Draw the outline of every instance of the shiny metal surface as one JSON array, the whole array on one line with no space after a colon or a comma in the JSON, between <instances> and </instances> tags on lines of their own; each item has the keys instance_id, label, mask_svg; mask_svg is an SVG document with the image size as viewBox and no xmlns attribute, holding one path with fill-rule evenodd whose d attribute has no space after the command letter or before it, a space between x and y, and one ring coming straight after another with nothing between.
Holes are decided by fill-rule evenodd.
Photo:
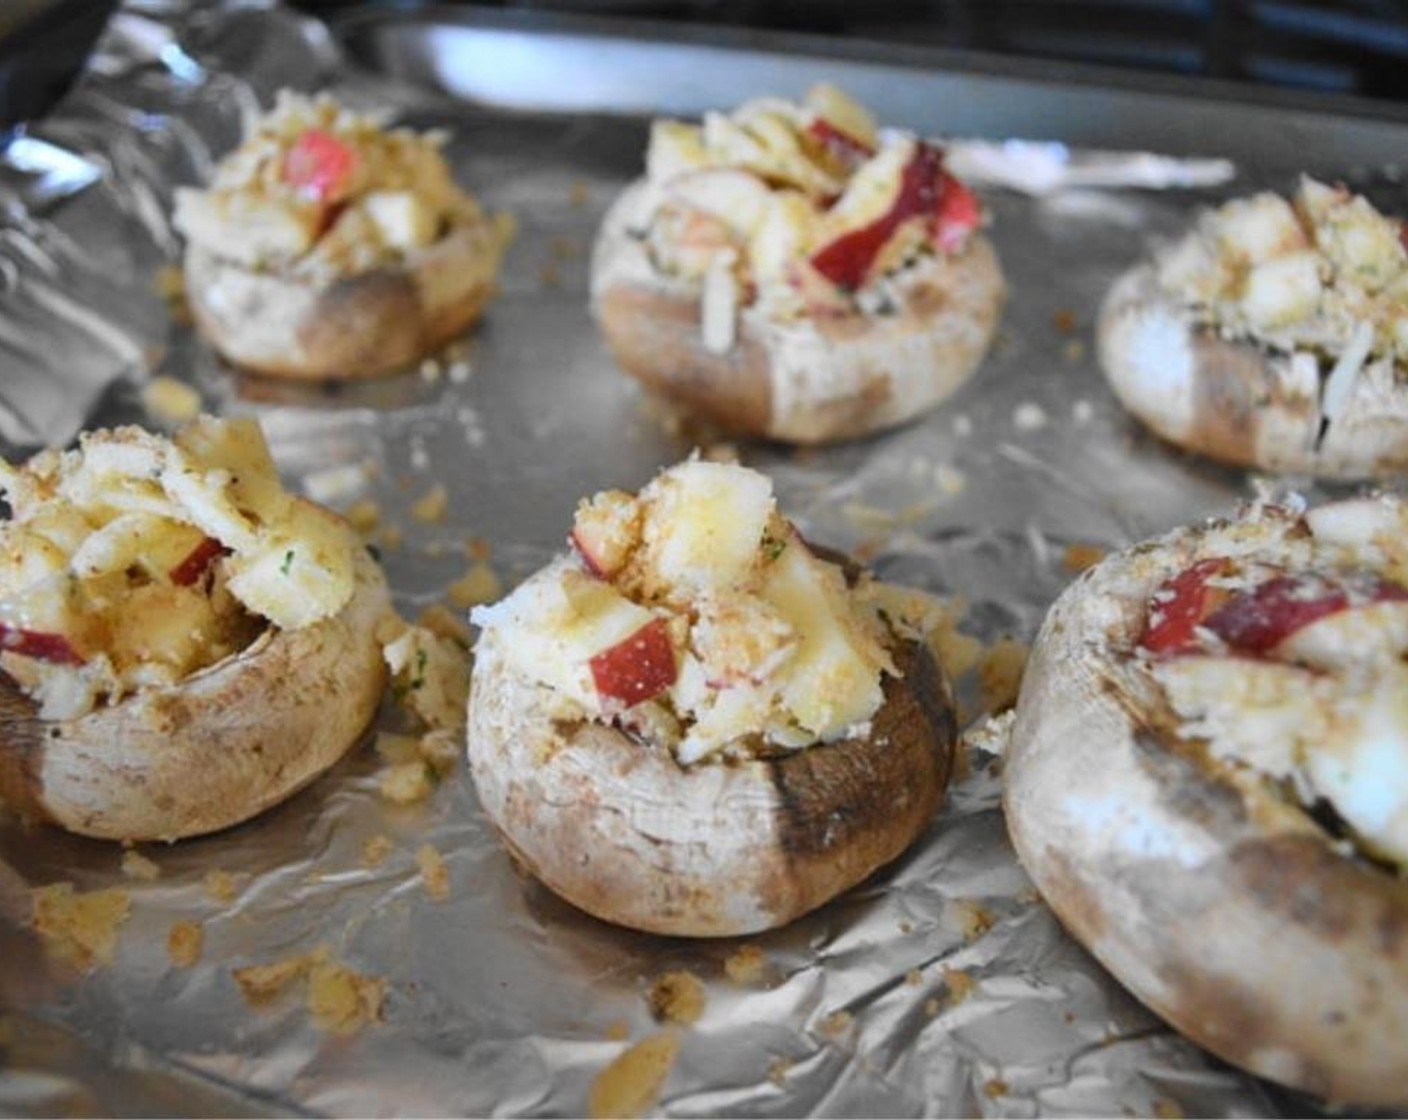
<instances>
[{"instance_id":1,"label":"shiny metal surface","mask_svg":"<svg viewBox=\"0 0 1408 1120\"><path fill-rule=\"evenodd\" d=\"M657 1108L667 1115L1295 1115L1312 1106L1227 1069L1157 1023L1061 932L1014 861L998 805L995 757L980 747L923 841L896 865L826 908L773 934L753 939L766 963L756 982L729 979L725 965L739 944L662 940L617 930L579 914L516 871L480 813L462 766L426 803L399 809L379 797L369 747L267 816L219 836L144 851L162 874L151 883L123 877L120 849L8 821L0 827L0 1111L515 1115L583 1114L593 1077L632 1040L659 1030L643 996L653 977L684 967L708 985L705 1015L688 1028ZM605 486L635 487L691 449L611 366L586 307L587 254L598 218L639 168L651 105L647 66L631 40L612 42L615 84L582 101L529 109L457 102L404 82L435 67L487 82L503 44L496 24L478 41L470 24L453 28L452 42L428 25L362 22L354 30L363 60L385 60L394 78L368 77L333 61L322 31L276 8L163 6L140 37L112 42L81 90L44 130L104 168L104 179L50 214L5 218L10 262L0 291L0 398L20 420L0 429L10 446L68 438L79 424L144 418L139 386L156 372L198 388L209 407L263 421L280 468L294 485L316 488L339 465L366 465L333 503L372 497L405 543L382 554L398 603L408 612L443 598L479 542L507 587L561 547L576 499ZM1158 446L1123 417L1093 365L1090 325L1108 281L1153 237L1178 230L1199 204L1258 184L1289 185L1299 167L1248 159L1243 149L1207 138L1197 150L1237 161L1236 182L1208 193L1060 190L1040 197L992 190L985 197L1012 294L998 344L980 374L950 404L890 435L814 452L744 444L744 462L772 473L782 502L809 537L868 555L883 575L968 603L962 628L985 640L1029 636L1069 574L1066 545L1120 545L1183 521L1231 509L1256 482ZM490 209L512 211L520 230L502 277L502 293L470 341L464 380L418 374L335 392L258 385L223 371L165 310L152 275L175 247L164 213L171 185L194 177L231 139L240 107L290 81L331 86L360 104L389 104L414 125L447 127L451 158ZM354 968L388 982L383 1022L335 1039L316 1029L296 996L254 1009L241 997L230 970L325 946ZM672 54L659 92L738 82L726 103L766 77L796 93L811 80L858 78L855 87L885 110L892 92L919 75L880 59L838 72L813 58L754 43L743 53ZM63 880L131 891L114 962L83 975L49 957L28 927L31 887ZM1333 163L1337 145L1394 140L1385 152L1408 151L1408 124L1319 116L1340 137L1317 155ZM552 37L524 32L540 93L565 98L574 84L555 66ZM173 968L165 941L177 919L202 922L205 950L194 968ZM414 854L423 843L443 854L450 898L426 895ZM407 507L437 481L449 490L448 519L424 525ZM926 96L893 94L925 113L899 121L950 132ZM980 96L967 74L931 75L949 97ZM367 868L363 844L385 833L393 848L383 864ZM1344 170L1392 196L1396 186L1377 166ZM204 882L211 870L235 875L233 896L216 899ZM1081 139L1106 149L1129 143L1086 123ZM1225 109L1208 101L1186 105L1191 119L1207 119ZM971 717L980 699L971 674L960 683Z\"/></svg>"}]
</instances>

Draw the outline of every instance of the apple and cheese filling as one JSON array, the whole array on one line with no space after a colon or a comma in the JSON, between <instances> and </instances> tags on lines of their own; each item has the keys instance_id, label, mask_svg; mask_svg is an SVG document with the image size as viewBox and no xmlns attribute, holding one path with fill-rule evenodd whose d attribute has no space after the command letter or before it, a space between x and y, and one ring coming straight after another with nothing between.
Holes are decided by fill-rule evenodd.
<instances>
[{"instance_id":1,"label":"apple and cheese filling","mask_svg":"<svg viewBox=\"0 0 1408 1120\"><path fill-rule=\"evenodd\" d=\"M270 625L291 631L336 614L354 594L354 541L339 517L285 492L257 422L201 417L168 440L133 426L85 433L73 451L44 450L21 466L0 463L0 483L12 514L0 527L0 667L37 701L44 719L74 718L143 687L172 684L245 648Z\"/></svg>"},{"instance_id":2,"label":"apple and cheese filling","mask_svg":"<svg viewBox=\"0 0 1408 1120\"><path fill-rule=\"evenodd\" d=\"M484 221L478 203L456 185L442 151L445 135L435 132L420 134L404 128L388 129L380 117L353 112L326 96L311 98L282 90L272 111L254 121L241 145L220 162L207 190L184 188L177 191L174 224L189 240L215 256L253 270L287 274L319 283L403 261L407 255L438 242L455 229Z\"/></svg>"},{"instance_id":3,"label":"apple and cheese filling","mask_svg":"<svg viewBox=\"0 0 1408 1120\"><path fill-rule=\"evenodd\" d=\"M1234 200L1203 215L1196 230L1158 257L1156 268L1159 286L1203 324L1230 339L1252 341L1280 352L1303 356L1310 389L1324 376L1327 414L1333 414L1361 372L1375 371L1392 383L1395 365L1408 359L1408 258L1402 220L1379 213L1363 196L1304 177L1290 200L1270 192Z\"/></svg>"},{"instance_id":4,"label":"apple and cheese filling","mask_svg":"<svg viewBox=\"0 0 1408 1120\"><path fill-rule=\"evenodd\" d=\"M647 156L647 184L636 228L658 273L700 286L705 339L712 349L728 349L733 313L752 304L776 320L896 312L906 305L907 281L918 262L961 251L983 217L975 196L944 169L942 150L906 134L878 130L869 112L832 86L814 87L800 104L774 98L749 101L730 114L710 112L700 125L661 119L653 124Z\"/></svg>"},{"instance_id":5,"label":"apple and cheese filling","mask_svg":"<svg viewBox=\"0 0 1408 1120\"><path fill-rule=\"evenodd\" d=\"M606 491L579 505L571 535L572 551L526 581L504 600L474 610L471 620L483 629L477 655L501 657L516 675L537 684L554 721L595 720L621 727L668 749L686 766L708 758L790 750L864 733L883 700L882 675L897 673L886 646L886 627L871 599L849 584L841 567L818 556L776 508L770 479L740 466L690 460L663 472L637 495Z\"/></svg>"},{"instance_id":6,"label":"apple and cheese filling","mask_svg":"<svg viewBox=\"0 0 1408 1120\"><path fill-rule=\"evenodd\" d=\"M1396 498L1371 498L1339 503L1309 512L1303 521L1286 514L1275 547L1240 554L1208 555L1164 583L1153 596L1139 646L1179 721L1180 736L1205 742L1212 756L1274 779L1306 810L1326 801L1366 852L1408 870L1408 509Z\"/></svg>"}]
</instances>

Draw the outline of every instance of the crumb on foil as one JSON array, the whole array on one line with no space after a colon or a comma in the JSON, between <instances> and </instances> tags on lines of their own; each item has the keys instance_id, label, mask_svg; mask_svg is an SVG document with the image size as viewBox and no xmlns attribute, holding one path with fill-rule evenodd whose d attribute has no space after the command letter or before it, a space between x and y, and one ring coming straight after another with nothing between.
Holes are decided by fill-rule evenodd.
<instances>
[{"instance_id":1,"label":"crumb on foil","mask_svg":"<svg viewBox=\"0 0 1408 1120\"><path fill-rule=\"evenodd\" d=\"M423 844L418 848L415 858L421 874L426 893L433 901L440 902L448 901L450 894L449 876L448 869L440 852L430 844Z\"/></svg>"},{"instance_id":2,"label":"crumb on foil","mask_svg":"<svg viewBox=\"0 0 1408 1120\"><path fill-rule=\"evenodd\" d=\"M657 977L650 986L646 995L647 1002L652 1014L657 1020L692 1025L700 1019L706 1007L707 995L705 986L698 976L687 970L666 972Z\"/></svg>"},{"instance_id":3,"label":"crumb on foil","mask_svg":"<svg viewBox=\"0 0 1408 1120\"><path fill-rule=\"evenodd\" d=\"M452 606L463 610L476 605L493 601L501 596L503 588L500 578L486 562L474 561L461 578L449 584L446 590L446 597Z\"/></svg>"},{"instance_id":4,"label":"crumb on foil","mask_svg":"<svg viewBox=\"0 0 1408 1120\"><path fill-rule=\"evenodd\" d=\"M978 902L966 899L952 901L949 906L960 934L966 942L972 942L988 931L996 922L996 916L990 909Z\"/></svg>"},{"instance_id":5,"label":"crumb on foil","mask_svg":"<svg viewBox=\"0 0 1408 1120\"><path fill-rule=\"evenodd\" d=\"M75 890L72 882L62 881L33 889L32 926L52 955L83 970L111 963L115 950L119 928L130 916L130 897L127 891L113 888L84 892Z\"/></svg>"},{"instance_id":6,"label":"crumb on foil","mask_svg":"<svg viewBox=\"0 0 1408 1120\"><path fill-rule=\"evenodd\" d=\"M588 1115L593 1118L622 1117L640 1117L649 1112L657 1101L674 1064L678 1052L679 1040L674 1034L666 1032L645 1038L623 1051L594 1078L588 1095Z\"/></svg>"},{"instance_id":7,"label":"crumb on foil","mask_svg":"<svg viewBox=\"0 0 1408 1120\"><path fill-rule=\"evenodd\" d=\"M361 854L361 866L366 869L374 869L382 864L393 849L393 841L384 834L378 834L371 837L363 844Z\"/></svg>"},{"instance_id":8,"label":"crumb on foil","mask_svg":"<svg viewBox=\"0 0 1408 1120\"><path fill-rule=\"evenodd\" d=\"M175 967L186 968L194 966L198 961L202 951L204 939L203 927L199 923L188 920L174 922L167 933L167 951L169 959Z\"/></svg>"},{"instance_id":9,"label":"crumb on foil","mask_svg":"<svg viewBox=\"0 0 1408 1120\"><path fill-rule=\"evenodd\" d=\"M839 1009L825 1015L818 1024L819 1031L824 1035L830 1038L837 1038L845 1034L853 1026L854 1018L851 1013L843 1009Z\"/></svg>"},{"instance_id":10,"label":"crumb on foil","mask_svg":"<svg viewBox=\"0 0 1408 1120\"><path fill-rule=\"evenodd\" d=\"M757 985L762 983L766 976L768 964L767 959L761 948L755 945L743 945L728 956L724 963L725 974L736 983L744 985Z\"/></svg>"},{"instance_id":11,"label":"crumb on foil","mask_svg":"<svg viewBox=\"0 0 1408 1120\"><path fill-rule=\"evenodd\" d=\"M385 980L360 974L334 959L325 945L312 951L265 964L248 966L231 970L244 997L251 1006L260 1007L267 1005L301 982L306 982L305 1005L319 1029L342 1037L354 1034L367 1024L380 1021L386 986Z\"/></svg>"},{"instance_id":12,"label":"crumb on foil","mask_svg":"<svg viewBox=\"0 0 1408 1120\"><path fill-rule=\"evenodd\" d=\"M204 887L208 895L215 901L227 905L233 901L237 893L238 882L235 875L222 869L211 869L204 877Z\"/></svg>"},{"instance_id":13,"label":"crumb on foil","mask_svg":"<svg viewBox=\"0 0 1408 1120\"><path fill-rule=\"evenodd\" d=\"M1107 555L1109 550L1105 546L1084 542L1071 542L1065 547L1062 557L1063 568L1074 574L1081 573L1098 563Z\"/></svg>"},{"instance_id":14,"label":"crumb on foil","mask_svg":"<svg viewBox=\"0 0 1408 1120\"><path fill-rule=\"evenodd\" d=\"M784 1057L777 1057L768 1065L767 1078L770 1083L780 1088L784 1085L794 1064L791 1058Z\"/></svg>"},{"instance_id":15,"label":"crumb on foil","mask_svg":"<svg viewBox=\"0 0 1408 1120\"><path fill-rule=\"evenodd\" d=\"M1015 703L1029 653L1029 645L1017 639L1008 637L996 640L983 652L978 667L981 700L986 711L996 713Z\"/></svg>"},{"instance_id":16,"label":"crumb on foil","mask_svg":"<svg viewBox=\"0 0 1408 1120\"><path fill-rule=\"evenodd\" d=\"M121 869L124 876L136 880L148 882L156 881L161 876L161 869L158 864L134 848L128 848L122 856Z\"/></svg>"},{"instance_id":17,"label":"crumb on foil","mask_svg":"<svg viewBox=\"0 0 1408 1120\"><path fill-rule=\"evenodd\" d=\"M157 375L144 384L140 393L142 406L146 413L161 425L176 426L191 421L200 413L203 403L200 393L193 387L175 378L165 375Z\"/></svg>"},{"instance_id":18,"label":"crumb on foil","mask_svg":"<svg viewBox=\"0 0 1408 1120\"><path fill-rule=\"evenodd\" d=\"M629 1038L630 1032L629 1024L624 1019L617 1019L608 1024L605 1031L605 1037L611 1041L623 1041Z\"/></svg>"},{"instance_id":19,"label":"crumb on foil","mask_svg":"<svg viewBox=\"0 0 1408 1120\"><path fill-rule=\"evenodd\" d=\"M410 516L417 521L427 524L441 523L445 521L448 509L448 492L444 484L437 482L424 494L413 502L410 508Z\"/></svg>"}]
</instances>

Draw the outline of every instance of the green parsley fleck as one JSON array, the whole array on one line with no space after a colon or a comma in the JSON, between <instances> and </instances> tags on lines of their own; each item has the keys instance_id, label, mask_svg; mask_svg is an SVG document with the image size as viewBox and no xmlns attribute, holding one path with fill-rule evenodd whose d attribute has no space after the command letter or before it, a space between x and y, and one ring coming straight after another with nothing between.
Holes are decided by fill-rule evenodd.
<instances>
[{"instance_id":1,"label":"green parsley fleck","mask_svg":"<svg viewBox=\"0 0 1408 1120\"><path fill-rule=\"evenodd\" d=\"M291 548L285 554L280 567L281 575L288 576L294 561L295 551Z\"/></svg>"},{"instance_id":2,"label":"green parsley fleck","mask_svg":"<svg viewBox=\"0 0 1408 1120\"><path fill-rule=\"evenodd\" d=\"M776 561L786 548L786 540L774 536L770 533L765 531L760 546L768 561Z\"/></svg>"}]
</instances>

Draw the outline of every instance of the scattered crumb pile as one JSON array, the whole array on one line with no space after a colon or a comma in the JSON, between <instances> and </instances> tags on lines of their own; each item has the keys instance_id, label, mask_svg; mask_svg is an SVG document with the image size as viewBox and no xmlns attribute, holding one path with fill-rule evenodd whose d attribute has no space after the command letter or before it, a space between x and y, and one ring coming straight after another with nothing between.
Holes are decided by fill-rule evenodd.
<instances>
[{"instance_id":1,"label":"scattered crumb pile","mask_svg":"<svg viewBox=\"0 0 1408 1120\"><path fill-rule=\"evenodd\" d=\"M52 956L86 970L99 964L106 965L113 959L119 928L129 918L130 898L127 891L119 889L105 889L86 892L76 891L72 882L62 881L34 889L32 926Z\"/></svg>"},{"instance_id":2,"label":"scattered crumb pile","mask_svg":"<svg viewBox=\"0 0 1408 1120\"><path fill-rule=\"evenodd\" d=\"M265 964L233 969L233 975L245 999L253 1006L260 1007L269 1004L297 983L304 983L306 1007L320 1030L340 1036L354 1035L367 1024L379 1022L386 989L386 980L362 975L335 960L326 946L320 945L310 952Z\"/></svg>"}]
</instances>

